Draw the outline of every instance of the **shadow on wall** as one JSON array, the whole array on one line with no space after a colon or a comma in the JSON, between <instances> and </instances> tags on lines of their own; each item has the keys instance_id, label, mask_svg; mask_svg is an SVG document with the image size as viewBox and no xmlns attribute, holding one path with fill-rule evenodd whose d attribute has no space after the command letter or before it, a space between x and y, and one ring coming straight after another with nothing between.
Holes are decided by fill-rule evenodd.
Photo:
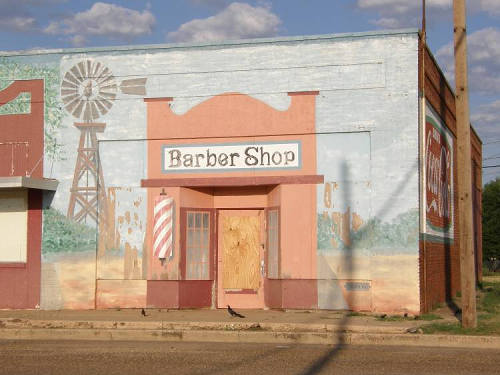
<instances>
[{"instance_id":1,"label":"shadow on wall","mask_svg":"<svg viewBox=\"0 0 500 375\"><path fill-rule=\"evenodd\" d=\"M339 327L337 336L333 338L333 346L331 349L301 373L307 375L317 374L322 371L324 367L338 355L342 349L345 342L345 332L350 319L349 315L345 315L339 323ZM355 274L356 270L351 256L348 255L354 248L356 241L352 241L345 244L344 260L345 268L347 275L352 277ZM418 161L410 168L401 183L394 189L394 193L388 196L394 196L397 192L402 191L411 179L410 177L418 171ZM361 239L371 236L370 230L373 230L373 225L364 225L356 234L356 238ZM344 181L350 181L350 176L349 167L344 160L341 168ZM391 202L387 201L379 212L373 217L383 217L391 207ZM343 199L346 203L351 201L351 190L348 184L343 193ZM415 219L418 223L418 211ZM418 232L416 242L418 245ZM334 279L332 282L336 282Z\"/></svg>"}]
</instances>

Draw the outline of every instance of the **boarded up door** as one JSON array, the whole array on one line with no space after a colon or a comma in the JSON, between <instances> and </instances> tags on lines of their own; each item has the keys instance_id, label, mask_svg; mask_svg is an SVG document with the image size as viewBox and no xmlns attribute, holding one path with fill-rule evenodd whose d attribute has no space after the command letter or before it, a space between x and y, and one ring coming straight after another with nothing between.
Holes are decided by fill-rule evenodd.
<instances>
[{"instance_id":1,"label":"boarded up door","mask_svg":"<svg viewBox=\"0 0 500 375\"><path fill-rule=\"evenodd\" d=\"M219 235L218 240L218 307L223 308L229 305L240 308L264 308L264 302L262 270L264 269L263 261L264 257L264 242L263 210L221 210L219 212L218 231Z\"/></svg>"}]
</instances>

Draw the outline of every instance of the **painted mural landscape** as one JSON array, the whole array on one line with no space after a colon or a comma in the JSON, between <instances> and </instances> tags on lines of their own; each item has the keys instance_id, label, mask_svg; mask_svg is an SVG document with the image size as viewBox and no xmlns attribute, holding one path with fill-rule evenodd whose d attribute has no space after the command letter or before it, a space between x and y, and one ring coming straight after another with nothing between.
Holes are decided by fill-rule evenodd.
<instances>
[{"instance_id":1,"label":"painted mural landscape","mask_svg":"<svg viewBox=\"0 0 500 375\"><path fill-rule=\"evenodd\" d=\"M148 49L120 48L95 51L14 54L0 58L1 75L13 80L43 77L45 84L43 176L60 181L55 195L44 194L41 278L41 309L224 307L227 301L237 308L277 308L338 309L418 313L422 307L420 284L421 235L438 242L445 238L452 242L454 233L453 136L430 102L418 99L418 33L407 31L390 34L355 35L346 39L328 35L318 40L279 39L270 44L257 41L216 46L193 45L180 49L169 46ZM419 168L420 106L427 108L425 169ZM29 97L24 93L0 108L1 113L29 113ZM426 184L420 191L419 174L425 175ZM246 59L251 54L260 65ZM426 198L425 210L419 204Z\"/></svg>"}]
</instances>

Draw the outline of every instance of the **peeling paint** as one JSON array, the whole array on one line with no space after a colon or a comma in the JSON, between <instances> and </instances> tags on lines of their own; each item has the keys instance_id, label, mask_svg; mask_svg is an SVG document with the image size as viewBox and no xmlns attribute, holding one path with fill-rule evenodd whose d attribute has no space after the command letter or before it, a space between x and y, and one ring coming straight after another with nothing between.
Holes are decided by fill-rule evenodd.
<instances>
[{"instance_id":1,"label":"peeling paint","mask_svg":"<svg viewBox=\"0 0 500 375\"><path fill-rule=\"evenodd\" d=\"M353 231L357 232L361 228L364 223L364 222L360 215L359 215L355 212L353 212L352 217L352 227Z\"/></svg>"}]
</instances>

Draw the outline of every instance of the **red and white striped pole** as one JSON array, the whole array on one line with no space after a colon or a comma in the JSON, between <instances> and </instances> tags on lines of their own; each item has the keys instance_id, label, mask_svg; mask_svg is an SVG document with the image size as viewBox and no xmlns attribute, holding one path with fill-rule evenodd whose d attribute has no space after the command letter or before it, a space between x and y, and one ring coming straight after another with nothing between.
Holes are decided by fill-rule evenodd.
<instances>
[{"instance_id":1,"label":"red and white striped pole","mask_svg":"<svg viewBox=\"0 0 500 375\"><path fill-rule=\"evenodd\" d=\"M173 217L173 212L174 200L170 197L163 193L156 197L154 203L154 216L153 243L153 255L161 260L169 259L173 259L173 225L172 221Z\"/></svg>"}]
</instances>

